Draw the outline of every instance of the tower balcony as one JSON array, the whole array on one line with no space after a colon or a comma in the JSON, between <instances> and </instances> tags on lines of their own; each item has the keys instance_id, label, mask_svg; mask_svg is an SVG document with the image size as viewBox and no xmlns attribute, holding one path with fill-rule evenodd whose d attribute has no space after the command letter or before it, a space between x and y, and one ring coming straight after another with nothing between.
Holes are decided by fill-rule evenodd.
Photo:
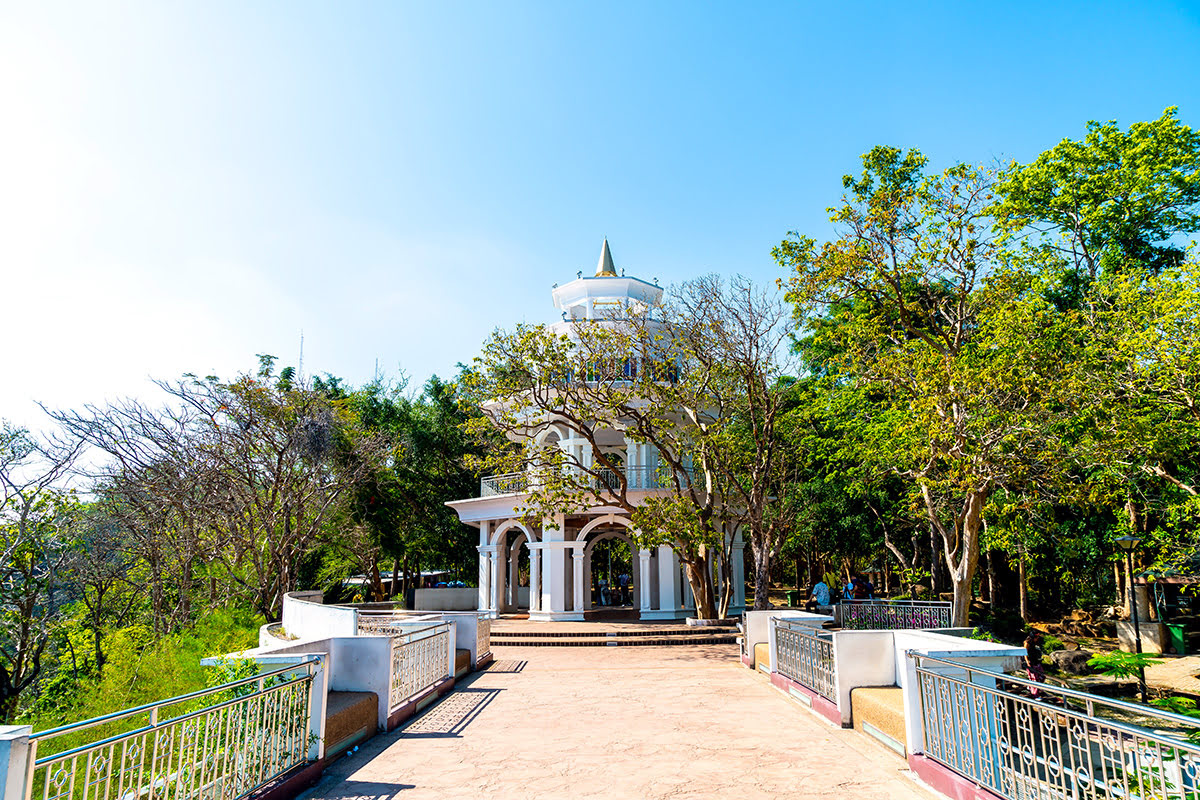
<instances>
[{"instance_id":1,"label":"tower balcony","mask_svg":"<svg viewBox=\"0 0 1200 800\"><path fill-rule=\"evenodd\" d=\"M523 493L529 490L531 484L537 480L537 474L531 471L524 471L483 477L480 482L480 497L487 497ZM623 471L627 481L629 490L642 491L669 490L674 488L674 480L669 472L653 467L626 467ZM609 469L601 469L595 474L586 474L582 476L593 491L614 493L620 489L620 477L617 472ZM689 485L695 476L691 470L679 473L681 485Z\"/></svg>"}]
</instances>

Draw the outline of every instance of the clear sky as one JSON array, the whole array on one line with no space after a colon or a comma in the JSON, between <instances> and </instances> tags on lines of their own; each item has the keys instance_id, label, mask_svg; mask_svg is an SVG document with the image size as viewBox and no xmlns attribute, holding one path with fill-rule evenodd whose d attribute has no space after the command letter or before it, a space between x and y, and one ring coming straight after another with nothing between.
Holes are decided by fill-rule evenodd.
<instances>
[{"instance_id":1,"label":"clear sky","mask_svg":"<svg viewBox=\"0 0 1200 800\"><path fill-rule=\"evenodd\" d=\"M1088 119L1146 120L1177 104L1184 123L1200 127L1200 3L674 3L246 2L62 3L13 0L0 6L0 328L3 334L0 416L38 426L35 399L57 407L150 391L147 378L194 373L233 376L266 351L294 364L303 330L305 370L364 382L375 370L451 376L495 326L554 319L549 287L594 266L606 234L619 269L666 285L709 270L775 280L770 250L791 228L825 236L842 175L875 143L922 148L939 166L958 160L1028 159L1065 137L1079 137Z\"/></svg>"}]
</instances>

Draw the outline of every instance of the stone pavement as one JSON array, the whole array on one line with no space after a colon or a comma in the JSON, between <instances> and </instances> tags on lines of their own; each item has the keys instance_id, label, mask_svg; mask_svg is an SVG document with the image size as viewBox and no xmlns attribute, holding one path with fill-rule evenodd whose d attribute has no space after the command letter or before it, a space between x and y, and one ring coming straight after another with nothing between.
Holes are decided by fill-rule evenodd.
<instances>
[{"instance_id":1,"label":"stone pavement","mask_svg":"<svg viewBox=\"0 0 1200 800\"><path fill-rule=\"evenodd\" d=\"M904 761L854 731L837 730L739 664L735 646L716 645L687 647L555 648L495 648L495 665L462 681L454 692L397 731L375 737L352 756L335 763L305 797L314 800L455 798L575 798L852 797L858 800L928 800L938 796L908 778Z\"/></svg>"}]
</instances>

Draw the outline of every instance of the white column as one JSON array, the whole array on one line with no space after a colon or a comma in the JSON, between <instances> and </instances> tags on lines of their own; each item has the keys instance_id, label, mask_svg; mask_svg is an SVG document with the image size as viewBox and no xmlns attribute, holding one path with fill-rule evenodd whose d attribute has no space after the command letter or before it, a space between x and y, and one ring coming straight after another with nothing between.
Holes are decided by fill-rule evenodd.
<instances>
[{"instance_id":1,"label":"white column","mask_svg":"<svg viewBox=\"0 0 1200 800\"><path fill-rule=\"evenodd\" d=\"M21 798L26 797L25 788L26 777L29 772L29 758L31 747L30 736L32 732L32 725L14 725L12 726L0 726L0 797Z\"/></svg>"},{"instance_id":2,"label":"white column","mask_svg":"<svg viewBox=\"0 0 1200 800\"><path fill-rule=\"evenodd\" d=\"M542 611L561 612L566 611L566 561L564 549L560 547L547 547L543 554L543 602Z\"/></svg>"},{"instance_id":3,"label":"white column","mask_svg":"<svg viewBox=\"0 0 1200 800\"><path fill-rule=\"evenodd\" d=\"M543 520L543 599L541 610L545 612L566 612L566 569L564 549L560 543L566 538L565 520L562 514Z\"/></svg>"},{"instance_id":4,"label":"white column","mask_svg":"<svg viewBox=\"0 0 1200 800\"><path fill-rule=\"evenodd\" d=\"M519 608L519 557L522 539L518 538L517 542L508 552L509 564L507 585L508 593L506 604L510 610L515 611Z\"/></svg>"},{"instance_id":5,"label":"white column","mask_svg":"<svg viewBox=\"0 0 1200 800\"><path fill-rule=\"evenodd\" d=\"M695 601L690 582L687 578L686 568L681 567L681 582L683 593L683 602L684 608L691 610L695 610Z\"/></svg>"},{"instance_id":6,"label":"white column","mask_svg":"<svg viewBox=\"0 0 1200 800\"><path fill-rule=\"evenodd\" d=\"M581 613L585 610L584 554L582 548L574 548L573 553L573 610Z\"/></svg>"},{"instance_id":7,"label":"white column","mask_svg":"<svg viewBox=\"0 0 1200 800\"><path fill-rule=\"evenodd\" d=\"M659 610L665 611L679 610L680 606L679 566L676 555L672 548L666 545L660 545L658 549L659 595Z\"/></svg>"},{"instance_id":8,"label":"white column","mask_svg":"<svg viewBox=\"0 0 1200 800\"><path fill-rule=\"evenodd\" d=\"M499 614L503 609L504 588L505 580L505 554L503 545L498 545L492 555L491 595L493 602L492 608Z\"/></svg>"},{"instance_id":9,"label":"white column","mask_svg":"<svg viewBox=\"0 0 1200 800\"><path fill-rule=\"evenodd\" d=\"M491 604L491 591L490 587L492 570L490 560L490 555L485 547L479 547L480 556L479 575L479 610L487 610L493 608Z\"/></svg>"},{"instance_id":10,"label":"white column","mask_svg":"<svg viewBox=\"0 0 1200 800\"><path fill-rule=\"evenodd\" d=\"M651 596L652 598L650 575L650 551L647 549L639 549L638 553L639 561L639 589L640 611L646 612L651 610Z\"/></svg>"},{"instance_id":11,"label":"white column","mask_svg":"<svg viewBox=\"0 0 1200 800\"><path fill-rule=\"evenodd\" d=\"M536 611L541 609L541 546L539 542L536 546L530 542L530 611Z\"/></svg>"},{"instance_id":12,"label":"white column","mask_svg":"<svg viewBox=\"0 0 1200 800\"><path fill-rule=\"evenodd\" d=\"M585 557L584 572L584 611L589 610L593 607L592 598L592 592L593 580L591 559ZM586 555L586 551L582 551Z\"/></svg>"},{"instance_id":13,"label":"white column","mask_svg":"<svg viewBox=\"0 0 1200 800\"><path fill-rule=\"evenodd\" d=\"M732 578L734 582L732 602L732 606L745 608L745 589L744 544L735 544L732 553Z\"/></svg>"}]
</instances>

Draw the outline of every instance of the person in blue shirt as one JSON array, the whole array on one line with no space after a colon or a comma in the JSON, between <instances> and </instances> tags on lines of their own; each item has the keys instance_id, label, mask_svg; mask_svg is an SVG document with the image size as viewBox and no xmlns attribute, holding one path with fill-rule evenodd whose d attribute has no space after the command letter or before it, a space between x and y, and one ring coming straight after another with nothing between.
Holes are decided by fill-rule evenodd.
<instances>
[{"instance_id":1,"label":"person in blue shirt","mask_svg":"<svg viewBox=\"0 0 1200 800\"><path fill-rule=\"evenodd\" d=\"M821 580L814 585L811 595L805 606L806 611L811 612L816 611L819 613L831 613L832 607L829 587Z\"/></svg>"}]
</instances>

